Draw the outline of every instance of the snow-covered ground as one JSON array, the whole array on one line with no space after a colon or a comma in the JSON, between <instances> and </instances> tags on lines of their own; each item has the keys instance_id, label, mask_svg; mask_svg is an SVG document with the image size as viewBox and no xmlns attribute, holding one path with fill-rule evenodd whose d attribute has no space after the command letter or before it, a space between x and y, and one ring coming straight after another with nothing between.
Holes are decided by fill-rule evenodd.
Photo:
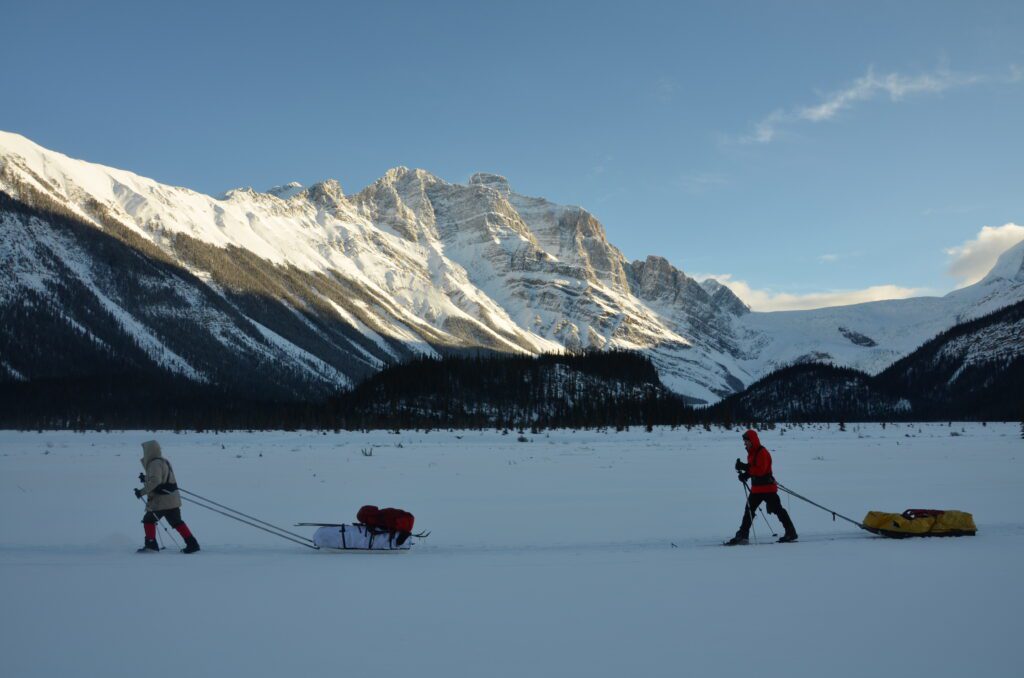
<instances>
[{"instance_id":1,"label":"snow-covered ground","mask_svg":"<svg viewBox=\"0 0 1024 678\"><path fill-rule=\"evenodd\" d=\"M980 529L977 537L896 541L875 537L796 499L785 500L802 537L797 545L771 545L760 515L755 526L762 546L723 548L716 545L737 529L744 496L731 468L742 447L738 431L552 432L522 442L498 432L229 434L0 432L0 676L443 676L1020 676L1018 636L1024 593L1024 444L1017 424L855 425L767 431L762 438L776 458L776 475L786 486L858 520L870 509L941 508L971 511ZM182 512L204 548L198 555L133 553L142 540L141 505L133 496L143 440L160 439L182 487L274 523L350 521L364 502L406 508L433 534L408 553L350 554L314 552L188 504Z\"/></svg>"}]
</instances>

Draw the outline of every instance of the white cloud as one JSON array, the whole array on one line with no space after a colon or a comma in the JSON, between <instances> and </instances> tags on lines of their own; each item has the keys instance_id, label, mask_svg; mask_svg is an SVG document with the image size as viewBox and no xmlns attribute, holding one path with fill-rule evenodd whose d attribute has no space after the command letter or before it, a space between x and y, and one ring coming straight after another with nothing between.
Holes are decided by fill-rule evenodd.
<instances>
[{"instance_id":1,"label":"white cloud","mask_svg":"<svg viewBox=\"0 0 1024 678\"><path fill-rule=\"evenodd\" d=\"M774 140L779 126L792 117L784 111L778 110L772 113L756 125L753 135L739 139L743 143L768 143Z\"/></svg>"},{"instance_id":2,"label":"white cloud","mask_svg":"<svg viewBox=\"0 0 1024 678\"><path fill-rule=\"evenodd\" d=\"M1024 239L1024 227L1010 222L1000 227L984 226L974 239L966 241L961 245L944 250L952 258L946 271L959 281L956 288L961 288L975 283L982 279L992 268L1001 254Z\"/></svg>"},{"instance_id":3,"label":"white cloud","mask_svg":"<svg viewBox=\"0 0 1024 678\"><path fill-rule=\"evenodd\" d=\"M803 310L854 304L891 299L901 299L928 294L929 290L922 288L907 288L894 285L881 285L859 290L839 290L805 294L793 294L776 292L766 289L755 289L743 280L735 280L731 274L708 275L694 275L695 279L700 280L711 278L727 286L745 303L753 310L765 312L770 311Z\"/></svg>"},{"instance_id":4,"label":"white cloud","mask_svg":"<svg viewBox=\"0 0 1024 678\"><path fill-rule=\"evenodd\" d=\"M769 143L775 139L781 126L802 121L816 123L830 120L842 111L851 107L856 103L869 100L880 94L887 94L892 102L897 102L909 96L924 93L939 93L952 88L968 86L985 82L1014 83L1021 81L1024 75L1021 69L1014 64L1007 76L996 77L985 75L958 73L944 69L915 76L908 76L897 73L876 74L873 68L845 88L829 95L815 105L801 106L787 110L776 110L757 123L752 134L738 139L742 143Z\"/></svg>"},{"instance_id":5,"label":"white cloud","mask_svg":"<svg viewBox=\"0 0 1024 678\"><path fill-rule=\"evenodd\" d=\"M735 279L732 274L693 274L694 278L699 281L713 279L728 287L753 310L764 312L772 311L805 310L935 294L938 293L927 288L911 288L894 285L880 285L854 290L833 290L803 294L777 292L770 289L756 289L744 280ZM999 227L986 226L980 229L975 238L966 241L961 245L946 249L946 254L951 258L946 271L959 281L957 289L976 283L992 270L1001 254L1024 241L1024 226L1008 223ZM824 263L833 262L847 255L825 254L817 258Z\"/></svg>"}]
</instances>

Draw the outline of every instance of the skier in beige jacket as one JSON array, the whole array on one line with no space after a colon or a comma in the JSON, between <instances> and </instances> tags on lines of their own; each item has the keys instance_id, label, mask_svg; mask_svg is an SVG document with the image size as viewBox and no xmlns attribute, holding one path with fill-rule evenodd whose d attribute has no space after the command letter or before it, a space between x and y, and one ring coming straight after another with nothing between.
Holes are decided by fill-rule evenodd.
<instances>
[{"instance_id":1,"label":"skier in beige jacket","mask_svg":"<svg viewBox=\"0 0 1024 678\"><path fill-rule=\"evenodd\" d=\"M159 547L156 538L156 525L160 518L164 518L184 539L186 545L182 553L193 553L200 550L200 546L181 516L181 500L172 466L162 455L159 443L155 439L142 443L143 455L141 462L145 470L138 478L145 484L141 489L135 489L134 493L137 499L147 495L146 512L142 520L145 532L144 546L138 552L159 552Z\"/></svg>"}]
</instances>

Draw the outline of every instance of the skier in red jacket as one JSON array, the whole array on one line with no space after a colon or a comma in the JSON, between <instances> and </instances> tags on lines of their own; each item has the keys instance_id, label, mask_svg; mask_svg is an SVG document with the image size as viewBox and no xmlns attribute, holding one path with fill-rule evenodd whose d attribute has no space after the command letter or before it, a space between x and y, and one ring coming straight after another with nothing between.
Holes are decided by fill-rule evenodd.
<instances>
[{"instance_id":1,"label":"skier in red jacket","mask_svg":"<svg viewBox=\"0 0 1024 678\"><path fill-rule=\"evenodd\" d=\"M778 493L778 486L772 474L772 459L768 450L761 444L756 431L748 430L742 435L748 458L746 464L737 458L735 467L741 481L746 487L746 480L751 479L751 487L740 528L732 539L726 542L726 545L739 545L748 543L748 537L754 514L763 501L766 505L768 512L776 515L785 529L785 533L778 541L782 543L795 542L798 536L789 514L782 506Z\"/></svg>"}]
</instances>

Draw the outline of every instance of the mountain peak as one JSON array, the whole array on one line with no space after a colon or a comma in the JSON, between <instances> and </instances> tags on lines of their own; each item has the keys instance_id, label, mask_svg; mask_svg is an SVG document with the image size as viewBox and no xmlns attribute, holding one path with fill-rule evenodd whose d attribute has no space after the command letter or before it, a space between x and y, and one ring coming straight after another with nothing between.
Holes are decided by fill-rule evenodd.
<instances>
[{"instance_id":1,"label":"mountain peak","mask_svg":"<svg viewBox=\"0 0 1024 678\"><path fill-rule=\"evenodd\" d=\"M416 180L423 182L434 181L440 181L436 176L425 170L416 168L412 169L405 166L399 166L390 169L385 173L380 181L389 184L393 184Z\"/></svg>"},{"instance_id":2,"label":"mountain peak","mask_svg":"<svg viewBox=\"0 0 1024 678\"><path fill-rule=\"evenodd\" d=\"M246 197L258 195L258 192L250 186L240 186L235 188L229 189L214 197L220 200L230 200L239 197Z\"/></svg>"},{"instance_id":3,"label":"mountain peak","mask_svg":"<svg viewBox=\"0 0 1024 678\"><path fill-rule=\"evenodd\" d=\"M488 173L476 173L469 178L469 186L482 186L491 188L505 195L511 194L511 189L507 180L504 176Z\"/></svg>"},{"instance_id":4,"label":"mountain peak","mask_svg":"<svg viewBox=\"0 0 1024 678\"><path fill-rule=\"evenodd\" d=\"M346 199L340 182L334 179L328 179L315 184L305 191L308 198L311 202L324 207L334 207Z\"/></svg>"},{"instance_id":5,"label":"mountain peak","mask_svg":"<svg viewBox=\"0 0 1024 678\"><path fill-rule=\"evenodd\" d=\"M711 298L713 304L717 307L724 308L735 315L740 316L744 315L750 312L750 307L745 303L726 285L712 278L709 278L698 283L708 294Z\"/></svg>"},{"instance_id":6,"label":"mountain peak","mask_svg":"<svg viewBox=\"0 0 1024 678\"><path fill-rule=\"evenodd\" d=\"M1024 239L1002 253L993 267L981 282L987 283L997 279L1004 279L1015 282L1024 282Z\"/></svg>"},{"instance_id":7,"label":"mountain peak","mask_svg":"<svg viewBox=\"0 0 1024 678\"><path fill-rule=\"evenodd\" d=\"M277 197L283 200L287 200L302 192L304 189L302 185L298 182L293 182L283 185L275 186L267 190L266 193Z\"/></svg>"},{"instance_id":8,"label":"mountain peak","mask_svg":"<svg viewBox=\"0 0 1024 678\"><path fill-rule=\"evenodd\" d=\"M714 278L708 278L699 283L704 290L710 295L713 295L719 291L724 285Z\"/></svg>"}]
</instances>

